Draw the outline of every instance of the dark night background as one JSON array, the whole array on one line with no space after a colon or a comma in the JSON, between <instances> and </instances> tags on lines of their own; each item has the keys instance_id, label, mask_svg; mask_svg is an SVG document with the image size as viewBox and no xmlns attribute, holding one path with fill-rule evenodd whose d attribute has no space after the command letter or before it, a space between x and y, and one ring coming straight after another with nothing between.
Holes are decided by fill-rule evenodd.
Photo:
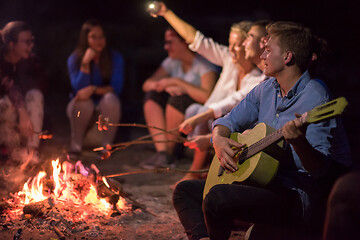
<instances>
[{"instance_id":1,"label":"dark night background","mask_svg":"<svg viewBox=\"0 0 360 240\"><path fill-rule=\"evenodd\" d=\"M65 112L70 86L66 65L66 59L74 49L82 23L89 18L97 18L104 24L109 45L122 53L125 59L126 81L122 97L123 107L123 115L122 122L127 123L134 122L143 123L142 96L141 86L143 82L155 70L166 55L162 47L163 41L163 32L167 25L164 19L160 18L156 19L150 17L145 11L146 1L134 0L93 0L85 1L75 0L71 1L49 0L18 0L6 1L2 0L0 4L0 27L2 28L8 21L21 20L28 22L32 27L36 39L34 52L41 58L49 79L49 87L45 93L46 103L44 128L54 134L54 140L66 142L70 133L68 121ZM228 33L232 23L244 20L257 20L264 19L293 21L302 23L308 26L319 36L327 40L329 44L330 54L321 63L317 71L336 97L345 96L349 102L349 106L343 116L344 123L351 143L353 155L355 160L355 151L360 138L360 132L357 126L359 115L358 103L360 102L360 94L357 93L360 86L358 69L359 41L359 10L356 1L307 1L241 0L203 1L191 0L169 0L165 2L175 13L201 31L221 43L227 44ZM123 128L118 133L119 139L123 140L127 139L128 130Z\"/></svg>"}]
</instances>

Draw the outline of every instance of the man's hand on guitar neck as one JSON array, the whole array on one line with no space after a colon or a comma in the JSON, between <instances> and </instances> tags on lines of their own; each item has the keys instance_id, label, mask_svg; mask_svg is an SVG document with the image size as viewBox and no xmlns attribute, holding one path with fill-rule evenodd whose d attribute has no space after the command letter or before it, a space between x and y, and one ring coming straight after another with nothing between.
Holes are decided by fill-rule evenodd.
<instances>
[{"instance_id":1,"label":"man's hand on guitar neck","mask_svg":"<svg viewBox=\"0 0 360 240\"><path fill-rule=\"evenodd\" d=\"M213 140L213 145L216 155L218 158L222 167L226 170L230 172L234 172L238 170L238 168L234 159L235 156L245 145L237 142L229 138L228 138L230 134L230 130L224 126L220 125L217 125L213 130L212 136Z\"/></svg>"},{"instance_id":2,"label":"man's hand on guitar neck","mask_svg":"<svg viewBox=\"0 0 360 240\"><path fill-rule=\"evenodd\" d=\"M300 115L296 114L297 118L293 120L286 123L282 128L282 133L287 143L291 144L299 157L305 169L310 172L314 172L318 171L323 168L324 164L324 155L312 147L306 138L306 133L307 125L302 122L299 117Z\"/></svg>"},{"instance_id":3,"label":"man's hand on guitar neck","mask_svg":"<svg viewBox=\"0 0 360 240\"><path fill-rule=\"evenodd\" d=\"M285 140L290 144L294 145L303 143L306 138L305 139L306 129L306 124L305 124L302 122L300 120L301 115L297 114L295 114L296 118L295 119L288 122L282 127L282 132Z\"/></svg>"}]
</instances>

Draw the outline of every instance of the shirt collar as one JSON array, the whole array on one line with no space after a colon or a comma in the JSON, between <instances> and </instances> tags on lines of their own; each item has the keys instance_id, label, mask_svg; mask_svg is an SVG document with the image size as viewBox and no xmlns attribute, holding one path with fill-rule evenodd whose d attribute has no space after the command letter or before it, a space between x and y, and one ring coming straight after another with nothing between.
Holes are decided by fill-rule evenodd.
<instances>
[{"instance_id":1,"label":"shirt collar","mask_svg":"<svg viewBox=\"0 0 360 240\"><path fill-rule=\"evenodd\" d=\"M308 71L305 71L303 74L289 91L286 97L289 98L290 98L299 94L305 87L311 79L310 75ZM273 79L273 83L272 83L275 89L280 90L280 86L276 79L277 78L271 78Z\"/></svg>"}]
</instances>

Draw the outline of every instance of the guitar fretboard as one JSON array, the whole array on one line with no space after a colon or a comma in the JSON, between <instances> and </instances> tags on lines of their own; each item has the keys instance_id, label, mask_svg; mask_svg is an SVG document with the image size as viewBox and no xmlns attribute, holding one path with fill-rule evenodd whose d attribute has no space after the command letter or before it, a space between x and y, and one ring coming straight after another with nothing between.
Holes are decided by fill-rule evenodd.
<instances>
[{"instance_id":1,"label":"guitar fretboard","mask_svg":"<svg viewBox=\"0 0 360 240\"><path fill-rule=\"evenodd\" d=\"M254 155L263 150L272 144L276 142L282 138L283 137L282 130L283 129L278 129L278 130L247 147L240 153L238 157L238 161L241 163L250 157Z\"/></svg>"}]
</instances>

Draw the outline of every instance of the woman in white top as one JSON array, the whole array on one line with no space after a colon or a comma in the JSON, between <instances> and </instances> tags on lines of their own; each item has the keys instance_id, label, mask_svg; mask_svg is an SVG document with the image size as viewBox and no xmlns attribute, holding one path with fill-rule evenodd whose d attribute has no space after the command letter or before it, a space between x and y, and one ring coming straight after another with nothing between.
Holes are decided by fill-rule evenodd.
<instances>
[{"instance_id":1,"label":"woman in white top","mask_svg":"<svg viewBox=\"0 0 360 240\"><path fill-rule=\"evenodd\" d=\"M186 108L193 103L205 103L213 89L218 76L216 67L201 56L189 50L183 39L172 29L168 29L165 33L165 42L164 49L168 52L168 56L152 76L144 82L143 87L145 94L144 112L146 123L151 126L169 130L176 128L183 121ZM152 137L155 142L156 153L150 158L141 163L141 166L148 169L159 167L168 167L173 162L172 153L175 145L174 141L180 132L176 132L173 134L161 134ZM160 131L151 127L149 130L151 134L155 134Z\"/></svg>"},{"instance_id":2,"label":"woman in white top","mask_svg":"<svg viewBox=\"0 0 360 240\"><path fill-rule=\"evenodd\" d=\"M233 24L230 31L229 38L229 46L225 46L214 42L212 38L207 38L200 32L174 14L164 3L159 2L159 11L152 16L163 16L185 40L189 45L190 49L200 54L213 63L222 67L222 71L218 81L212 93L206 102L202 105L191 105L186 112L186 120L180 124L180 131L186 134L192 133L191 138L184 144L190 148L195 148L194 159L190 170L198 170L204 167L208 154L207 150L211 147L209 121L224 115L232 109L236 104L242 100L251 89L264 79L264 77L259 69L249 60L245 59L244 47L242 45L251 26L251 22L244 21L239 23ZM183 179L192 179L201 177L197 174L187 174Z\"/></svg>"}]
</instances>

